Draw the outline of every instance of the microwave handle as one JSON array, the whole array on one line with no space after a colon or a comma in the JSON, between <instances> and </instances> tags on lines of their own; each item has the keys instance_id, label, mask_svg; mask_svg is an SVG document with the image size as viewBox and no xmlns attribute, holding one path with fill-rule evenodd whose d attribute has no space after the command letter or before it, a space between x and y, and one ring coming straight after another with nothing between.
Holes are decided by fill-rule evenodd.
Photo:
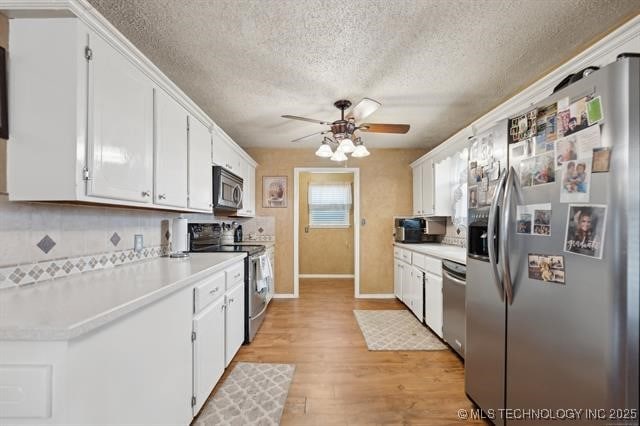
<instances>
[{"instance_id":1,"label":"microwave handle","mask_svg":"<svg viewBox=\"0 0 640 426\"><path fill-rule=\"evenodd\" d=\"M243 196L243 192L241 187L240 185L236 185L233 192L233 199L234 203L238 203L242 200Z\"/></svg>"}]
</instances>

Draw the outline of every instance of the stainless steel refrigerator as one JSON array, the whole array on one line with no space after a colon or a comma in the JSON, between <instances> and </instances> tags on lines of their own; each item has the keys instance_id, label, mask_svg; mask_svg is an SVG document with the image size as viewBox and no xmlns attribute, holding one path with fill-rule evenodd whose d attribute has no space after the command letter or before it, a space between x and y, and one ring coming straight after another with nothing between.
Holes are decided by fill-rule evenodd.
<instances>
[{"instance_id":1,"label":"stainless steel refrigerator","mask_svg":"<svg viewBox=\"0 0 640 426\"><path fill-rule=\"evenodd\" d=\"M579 421L567 419L570 424L638 424L638 340L640 205L639 149L640 95L640 58L622 58L557 92L527 111L515 115L471 140L469 163L469 233L467 267L465 387L467 395L496 424L542 424L544 420L523 416L501 410L552 410L544 415L558 415L562 409L606 409L582 413ZM589 163L588 190L570 182L578 175L568 162L592 147L593 139L579 139L596 128L601 132L597 163ZM580 111L582 98L589 102L589 119L597 121L580 134ZM554 179L538 160L527 160L552 149ZM573 153L565 149L573 132ZM602 163L609 156L608 172ZM599 105L590 102L599 96ZM545 119L544 110L552 111ZM563 424L558 418L552 424Z\"/></svg>"}]
</instances>

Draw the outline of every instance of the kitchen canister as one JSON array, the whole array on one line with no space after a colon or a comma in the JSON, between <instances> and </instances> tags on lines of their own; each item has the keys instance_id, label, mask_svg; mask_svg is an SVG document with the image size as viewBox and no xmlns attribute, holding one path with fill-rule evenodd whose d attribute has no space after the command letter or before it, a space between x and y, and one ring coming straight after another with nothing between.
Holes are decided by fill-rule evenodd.
<instances>
[{"instance_id":1,"label":"kitchen canister","mask_svg":"<svg viewBox=\"0 0 640 426\"><path fill-rule=\"evenodd\" d=\"M184 257L188 256L188 233L187 226L188 220L185 218L175 218L172 223L171 242L171 252L170 257Z\"/></svg>"}]
</instances>

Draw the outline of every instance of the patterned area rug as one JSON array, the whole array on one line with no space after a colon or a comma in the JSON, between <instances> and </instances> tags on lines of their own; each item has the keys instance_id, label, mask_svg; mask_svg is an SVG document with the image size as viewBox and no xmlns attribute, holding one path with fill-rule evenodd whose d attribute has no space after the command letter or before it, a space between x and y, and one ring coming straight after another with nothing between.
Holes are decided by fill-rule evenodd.
<instances>
[{"instance_id":1,"label":"patterned area rug","mask_svg":"<svg viewBox=\"0 0 640 426\"><path fill-rule=\"evenodd\" d=\"M407 310L354 310L356 319L364 337L369 350L443 350L447 347L426 327L422 324Z\"/></svg>"},{"instance_id":2,"label":"patterned area rug","mask_svg":"<svg viewBox=\"0 0 640 426\"><path fill-rule=\"evenodd\" d=\"M263 426L279 424L295 368L295 365L285 364L251 363L238 363L226 379L222 386L204 406L196 420L192 424L197 426L230 425L258 425Z\"/></svg>"}]
</instances>

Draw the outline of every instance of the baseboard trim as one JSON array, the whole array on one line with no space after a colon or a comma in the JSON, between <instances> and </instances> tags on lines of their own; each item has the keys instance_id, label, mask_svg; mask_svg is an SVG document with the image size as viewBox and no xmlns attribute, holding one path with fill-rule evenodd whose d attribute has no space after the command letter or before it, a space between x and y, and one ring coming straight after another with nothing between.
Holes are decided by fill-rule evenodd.
<instances>
[{"instance_id":1,"label":"baseboard trim","mask_svg":"<svg viewBox=\"0 0 640 426\"><path fill-rule=\"evenodd\" d=\"M356 298L361 299L392 299L396 298L394 294L375 294L361 293L356 296Z\"/></svg>"},{"instance_id":2,"label":"baseboard trim","mask_svg":"<svg viewBox=\"0 0 640 426\"><path fill-rule=\"evenodd\" d=\"M294 294L287 293L283 294L279 294L277 293L272 296L273 299L291 299L296 298L298 297Z\"/></svg>"},{"instance_id":3,"label":"baseboard trim","mask_svg":"<svg viewBox=\"0 0 640 426\"><path fill-rule=\"evenodd\" d=\"M352 279L354 278L354 274L299 274L299 278L310 279L346 279L350 278Z\"/></svg>"}]
</instances>

